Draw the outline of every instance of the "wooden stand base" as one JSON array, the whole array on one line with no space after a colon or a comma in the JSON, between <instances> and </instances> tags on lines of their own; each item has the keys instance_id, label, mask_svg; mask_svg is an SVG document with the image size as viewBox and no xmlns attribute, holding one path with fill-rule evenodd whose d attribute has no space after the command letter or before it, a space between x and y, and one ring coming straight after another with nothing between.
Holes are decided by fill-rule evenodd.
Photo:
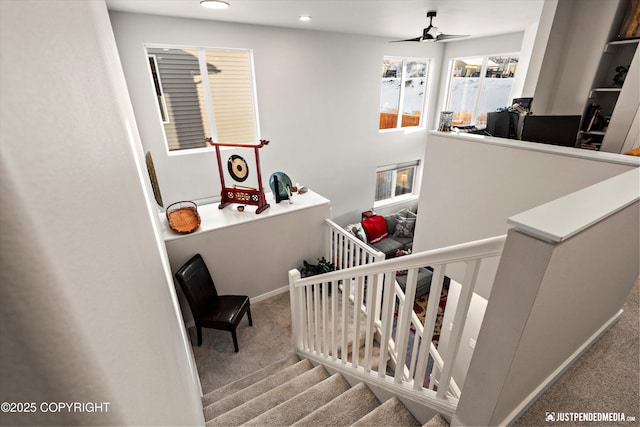
<instances>
[{"instance_id":1,"label":"wooden stand base","mask_svg":"<svg viewBox=\"0 0 640 427\"><path fill-rule=\"evenodd\" d=\"M266 198L264 191L256 189L223 188L221 195L221 202L218 207L220 210L233 203L244 205L253 205L257 206L256 214L258 214L269 208L269 204L266 202Z\"/></svg>"}]
</instances>

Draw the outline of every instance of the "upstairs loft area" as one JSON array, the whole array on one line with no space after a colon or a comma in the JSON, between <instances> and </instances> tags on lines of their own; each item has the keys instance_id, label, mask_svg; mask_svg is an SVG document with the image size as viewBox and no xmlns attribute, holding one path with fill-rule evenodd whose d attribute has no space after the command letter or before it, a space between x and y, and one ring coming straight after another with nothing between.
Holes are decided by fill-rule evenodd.
<instances>
[{"instance_id":1,"label":"upstairs loft area","mask_svg":"<svg viewBox=\"0 0 640 427\"><path fill-rule=\"evenodd\" d=\"M568 147L573 147L598 151L601 144L591 144L585 141L583 137L592 126L590 122L584 120L584 116L578 115L532 115L528 112L531 104L532 98L513 99L514 107L486 114L486 126L452 126L457 133L467 133L476 134ZM630 148L622 150L623 154L637 155L635 151Z\"/></svg>"},{"instance_id":2,"label":"upstairs loft area","mask_svg":"<svg viewBox=\"0 0 640 427\"><path fill-rule=\"evenodd\" d=\"M639 119L638 104L638 79L626 76L637 76L639 60L637 50L640 39L637 27L629 24L638 20L639 8L630 4L625 10L620 9L605 44L593 77L593 81L580 116L531 116L531 98L514 99L509 107L494 110L490 107L502 104L477 101L483 98L475 94L469 84L470 90L456 94L457 98L465 99L464 106L449 101L446 108L454 113L452 123L459 131L578 148L624 154L639 155L637 124ZM492 93L496 100L501 98L505 105L509 98L505 97L506 89L500 94L497 85ZM496 82L509 81L509 75L503 73ZM553 113L552 109L545 111L544 94L542 113ZM576 107L560 109L564 111L577 112ZM495 78L489 78L487 82L496 83ZM476 103L469 101L475 99Z\"/></svg>"},{"instance_id":3,"label":"upstairs loft area","mask_svg":"<svg viewBox=\"0 0 640 427\"><path fill-rule=\"evenodd\" d=\"M502 111L490 112L486 113L486 126L482 127L470 126L453 126L454 131L461 132L534 142L575 148L581 120L581 115L531 115L527 113L531 104L530 97L523 104L527 107L520 107L519 99L514 99L513 104L517 109L506 109Z\"/></svg>"},{"instance_id":4,"label":"upstairs loft area","mask_svg":"<svg viewBox=\"0 0 640 427\"><path fill-rule=\"evenodd\" d=\"M488 113L487 118L487 126L484 131L492 136L561 146L572 147L576 146L576 140L579 129L581 118L579 115L522 115L515 112L506 112L498 112Z\"/></svg>"}]
</instances>

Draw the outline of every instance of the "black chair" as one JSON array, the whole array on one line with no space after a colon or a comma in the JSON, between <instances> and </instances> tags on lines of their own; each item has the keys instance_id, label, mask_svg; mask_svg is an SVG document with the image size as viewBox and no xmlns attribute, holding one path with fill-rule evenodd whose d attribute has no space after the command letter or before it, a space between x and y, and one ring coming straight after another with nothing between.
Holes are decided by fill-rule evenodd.
<instances>
[{"instance_id":1,"label":"black chair","mask_svg":"<svg viewBox=\"0 0 640 427\"><path fill-rule=\"evenodd\" d=\"M207 267L200 254L196 254L176 272L175 276L187 299L193 315L197 332L198 346L202 345L202 327L230 331L233 339L235 351L239 352L236 331L237 326L246 312L249 323L252 327L252 321L248 296L230 295L218 295L214 283Z\"/></svg>"}]
</instances>

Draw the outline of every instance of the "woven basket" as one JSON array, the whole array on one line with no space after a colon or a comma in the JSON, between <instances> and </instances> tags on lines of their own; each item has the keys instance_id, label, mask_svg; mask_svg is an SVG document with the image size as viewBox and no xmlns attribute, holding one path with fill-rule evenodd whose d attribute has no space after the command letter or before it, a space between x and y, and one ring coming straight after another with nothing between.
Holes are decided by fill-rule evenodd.
<instances>
[{"instance_id":1,"label":"woven basket","mask_svg":"<svg viewBox=\"0 0 640 427\"><path fill-rule=\"evenodd\" d=\"M166 210L166 216L171 229L177 232L186 234L194 231L201 225L201 220L197 211L197 207L196 203L189 201L181 201L169 205Z\"/></svg>"}]
</instances>

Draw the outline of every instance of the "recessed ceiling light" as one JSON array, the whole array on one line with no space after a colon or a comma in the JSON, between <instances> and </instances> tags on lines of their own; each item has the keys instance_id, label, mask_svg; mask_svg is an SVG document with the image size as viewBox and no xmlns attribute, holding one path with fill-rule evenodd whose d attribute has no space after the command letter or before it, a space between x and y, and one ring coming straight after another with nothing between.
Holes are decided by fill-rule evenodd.
<instances>
[{"instance_id":1,"label":"recessed ceiling light","mask_svg":"<svg viewBox=\"0 0 640 427\"><path fill-rule=\"evenodd\" d=\"M311 20L311 16L305 15L301 15L300 17L299 15L299 20L303 22L307 22Z\"/></svg>"},{"instance_id":2,"label":"recessed ceiling light","mask_svg":"<svg viewBox=\"0 0 640 427\"><path fill-rule=\"evenodd\" d=\"M201 0L200 2L201 6L212 9L225 9L229 7L229 3L225 1L221 0Z\"/></svg>"}]
</instances>

